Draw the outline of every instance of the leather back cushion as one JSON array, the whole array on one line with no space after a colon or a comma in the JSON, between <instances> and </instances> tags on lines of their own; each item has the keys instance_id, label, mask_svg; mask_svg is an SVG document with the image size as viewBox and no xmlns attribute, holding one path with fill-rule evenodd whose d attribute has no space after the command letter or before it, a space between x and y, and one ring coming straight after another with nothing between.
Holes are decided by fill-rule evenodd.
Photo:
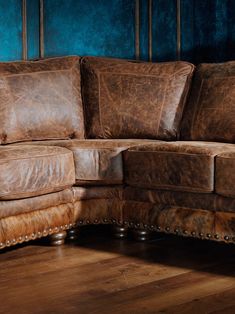
<instances>
[{"instance_id":1,"label":"leather back cushion","mask_svg":"<svg viewBox=\"0 0 235 314\"><path fill-rule=\"evenodd\" d=\"M80 138L84 138L84 126L82 105L80 87L80 74L79 57L63 57L31 62L22 62L0 63L0 143L9 143L30 140L57 139Z\"/></svg>"},{"instance_id":2,"label":"leather back cushion","mask_svg":"<svg viewBox=\"0 0 235 314\"><path fill-rule=\"evenodd\" d=\"M185 62L151 63L113 59L89 57L84 57L81 62L82 78L82 91L85 110L87 134L89 138L131 138L174 139L177 137L185 100L187 95L194 66Z\"/></svg>"},{"instance_id":3,"label":"leather back cushion","mask_svg":"<svg viewBox=\"0 0 235 314\"><path fill-rule=\"evenodd\" d=\"M199 65L196 71L192 86L192 90L188 104L186 106L185 113L183 119L181 134L182 139L189 140L202 140L235 143L235 61L218 64L203 64Z\"/></svg>"}]
</instances>

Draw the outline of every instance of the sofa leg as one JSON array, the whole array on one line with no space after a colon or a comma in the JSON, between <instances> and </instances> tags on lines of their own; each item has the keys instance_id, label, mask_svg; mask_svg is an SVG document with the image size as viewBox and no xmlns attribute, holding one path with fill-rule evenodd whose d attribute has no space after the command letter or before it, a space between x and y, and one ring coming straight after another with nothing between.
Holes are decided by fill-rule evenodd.
<instances>
[{"instance_id":1,"label":"sofa leg","mask_svg":"<svg viewBox=\"0 0 235 314\"><path fill-rule=\"evenodd\" d=\"M112 225L114 237L119 239L123 239L127 237L128 227L124 226L114 225L113 227Z\"/></svg>"},{"instance_id":2,"label":"sofa leg","mask_svg":"<svg viewBox=\"0 0 235 314\"><path fill-rule=\"evenodd\" d=\"M67 232L67 239L71 241L76 241L78 239L80 231L79 228L71 228L73 229L69 229Z\"/></svg>"},{"instance_id":3,"label":"sofa leg","mask_svg":"<svg viewBox=\"0 0 235 314\"><path fill-rule=\"evenodd\" d=\"M149 240L150 238L150 234L152 234L148 231L144 229L133 229L132 232L135 240L138 241L144 241L142 242Z\"/></svg>"},{"instance_id":4,"label":"sofa leg","mask_svg":"<svg viewBox=\"0 0 235 314\"><path fill-rule=\"evenodd\" d=\"M54 246L58 246L64 244L65 240L65 239L67 235L66 231L61 231L61 232L53 234L49 236L50 242L50 244Z\"/></svg>"}]
</instances>

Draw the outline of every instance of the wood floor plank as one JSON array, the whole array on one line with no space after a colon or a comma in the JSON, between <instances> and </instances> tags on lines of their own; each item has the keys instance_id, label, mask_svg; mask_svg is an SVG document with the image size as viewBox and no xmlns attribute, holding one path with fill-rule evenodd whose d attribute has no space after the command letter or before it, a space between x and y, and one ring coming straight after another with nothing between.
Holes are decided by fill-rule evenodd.
<instances>
[{"instance_id":1,"label":"wood floor plank","mask_svg":"<svg viewBox=\"0 0 235 314\"><path fill-rule=\"evenodd\" d=\"M223 245L202 241L191 240L168 236L146 243L138 243L130 240L122 241L110 239L110 234L99 229L95 232L85 233L76 244L68 244L61 247L51 247L39 242L8 250L0 254L0 313L38 314L51 313L77 313L81 314L99 313L104 314L109 313L134 314L151 313L193 313L210 313L219 314L234 313L235 303L235 253L234 246Z\"/></svg>"}]
</instances>

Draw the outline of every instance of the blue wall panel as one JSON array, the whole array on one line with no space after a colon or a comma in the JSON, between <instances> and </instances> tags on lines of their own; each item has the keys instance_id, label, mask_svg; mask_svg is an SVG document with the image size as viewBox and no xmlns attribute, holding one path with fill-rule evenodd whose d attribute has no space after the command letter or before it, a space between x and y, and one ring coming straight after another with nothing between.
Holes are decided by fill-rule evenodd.
<instances>
[{"instance_id":1,"label":"blue wall panel","mask_svg":"<svg viewBox=\"0 0 235 314\"><path fill-rule=\"evenodd\" d=\"M71 54L101 56L107 56L129 58L133 58L135 53L134 48L134 0L69 0L65 1L61 0L45 0L45 56L67 55Z\"/></svg>"},{"instance_id":2,"label":"blue wall panel","mask_svg":"<svg viewBox=\"0 0 235 314\"><path fill-rule=\"evenodd\" d=\"M152 27L153 31L153 60L160 61L175 60L177 56L177 51L176 47L177 43L176 28L177 30L176 9L176 0L153 0L153 23Z\"/></svg>"},{"instance_id":3,"label":"blue wall panel","mask_svg":"<svg viewBox=\"0 0 235 314\"><path fill-rule=\"evenodd\" d=\"M39 56L39 0L28 0L27 3L27 37L28 55L28 59L37 59Z\"/></svg>"},{"instance_id":4,"label":"blue wall panel","mask_svg":"<svg viewBox=\"0 0 235 314\"><path fill-rule=\"evenodd\" d=\"M69 55L74 54L104 56L135 59L135 0L44 0L45 56ZM181 59L191 61L195 63L204 62L218 62L235 59L235 0L181 0ZM152 0L152 53L154 61L164 61L177 59L177 0ZM0 0L0 61L15 60L22 59L22 0ZM39 57L39 0L27 0L27 35L28 59L34 59ZM140 36L139 40L140 46L140 59L148 60L149 50L149 0L140 0Z\"/></svg>"},{"instance_id":5,"label":"blue wall panel","mask_svg":"<svg viewBox=\"0 0 235 314\"><path fill-rule=\"evenodd\" d=\"M22 15L21 0L0 0L0 61L14 60L18 60L22 58Z\"/></svg>"},{"instance_id":6,"label":"blue wall panel","mask_svg":"<svg viewBox=\"0 0 235 314\"><path fill-rule=\"evenodd\" d=\"M140 53L141 59L147 61L149 58L148 46L149 42L148 33L149 28L148 25L148 1L144 0L140 0L140 31L141 29L140 36Z\"/></svg>"}]
</instances>

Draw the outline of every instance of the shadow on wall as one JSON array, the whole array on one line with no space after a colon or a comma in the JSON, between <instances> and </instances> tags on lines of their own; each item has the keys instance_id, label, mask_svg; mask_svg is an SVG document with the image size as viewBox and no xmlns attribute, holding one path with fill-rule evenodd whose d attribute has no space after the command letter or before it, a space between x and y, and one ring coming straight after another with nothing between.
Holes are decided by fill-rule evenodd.
<instances>
[{"instance_id":1,"label":"shadow on wall","mask_svg":"<svg viewBox=\"0 0 235 314\"><path fill-rule=\"evenodd\" d=\"M193 63L197 65L197 64L202 63L213 63L224 62L228 61L235 60L235 40L234 42L230 41L225 41L217 43L215 45L201 46L199 45L195 46L193 50L183 50L181 53L181 60L188 61ZM169 54L164 57L165 60L169 59Z\"/></svg>"}]
</instances>

